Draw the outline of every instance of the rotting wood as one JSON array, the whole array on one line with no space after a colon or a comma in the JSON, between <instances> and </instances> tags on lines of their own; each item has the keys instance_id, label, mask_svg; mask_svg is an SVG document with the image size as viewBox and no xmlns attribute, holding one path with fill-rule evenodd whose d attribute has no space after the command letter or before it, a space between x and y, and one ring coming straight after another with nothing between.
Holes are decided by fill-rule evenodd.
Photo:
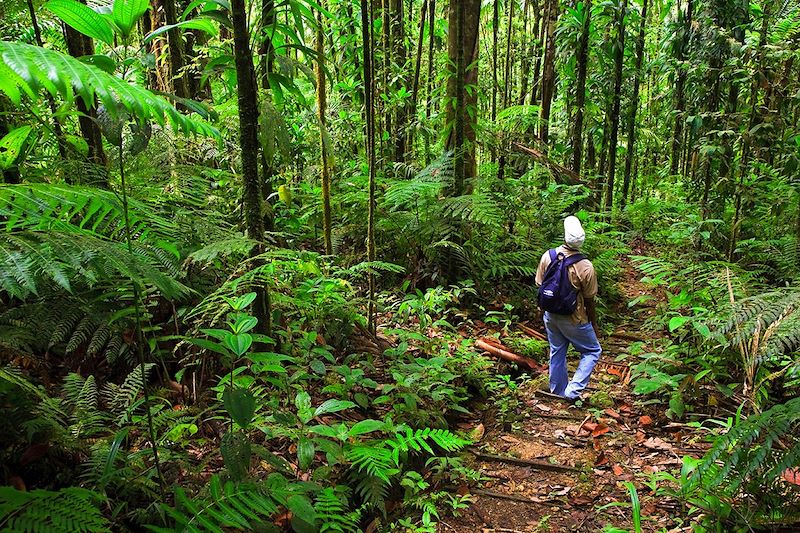
<instances>
[{"instance_id":1,"label":"rotting wood","mask_svg":"<svg viewBox=\"0 0 800 533\"><path fill-rule=\"evenodd\" d=\"M478 340L475 344L476 347L487 352L496 357L522 365L532 370L539 370L540 366L534 361L509 351L504 347L500 347L489 341L491 340L484 338Z\"/></svg>"},{"instance_id":2,"label":"rotting wood","mask_svg":"<svg viewBox=\"0 0 800 533\"><path fill-rule=\"evenodd\" d=\"M483 453L473 449L468 449L477 459L485 461L500 462L510 464L526 466L537 470L559 472L575 472L579 470L574 467L560 464L555 464L542 461L530 460L507 456Z\"/></svg>"},{"instance_id":3,"label":"rotting wood","mask_svg":"<svg viewBox=\"0 0 800 533\"><path fill-rule=\"evenodd\" d=\"M542 333L534 329L529 327L522 324L517 324L517 327L522 331L530 336L535 338L539 340L546 341L548 340L546 336Z\"/></svg>"}]
</instances>

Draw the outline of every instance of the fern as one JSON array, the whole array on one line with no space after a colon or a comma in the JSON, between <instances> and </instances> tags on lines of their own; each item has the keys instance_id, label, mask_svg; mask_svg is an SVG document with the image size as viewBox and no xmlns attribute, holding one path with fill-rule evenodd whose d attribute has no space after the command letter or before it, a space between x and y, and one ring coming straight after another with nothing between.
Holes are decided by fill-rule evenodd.
<instances>
[{"instance_id":1,"label":"fern","mask_svg":"<svg viewBox=\"0 0 800 533\"><path fill-rule=\"evenodd\" d=\"M219 132L208 124L181 114L166 100L144 89L69 56L44 48L15 42L1 41L0 46L0 90L19 106L23 93L35 100L42 89L70 103L77 97L82 99L87 106L93 106L95 96L113 115L120 106L140 120L151 120L162 125L166 122L186 133L196 133L201 135L219 137Z\"/></svg>"},{"instance_id":2,"label":"fern","mask_svg":"<svg viewBox=\"0 0 800 533\"><path fill-rule=\"evenodd\" d=\"M746 501L748 510L760 518L753 522L770 523L771 516L777 509L781 518L797 517L800 512L800 493L788 489L781 478L788 469L795 468L800 460L800 441L797 437L800 426L800 398L795 398L759 414L755 414L733 426L727 433L719 437L688 478L687 490L697 487L728 500Z\"/></svg>"},{"instance_id":3,"label":"fern","mask_svg":"<svg viewBox=\"0 0 800 533\"><path fill-rule=\"evenodd\" d=\"M337 533L354 533L360 531L358 524L361 513L358 511L352 512L348 511L347 498L342 494L337 495L336 488L345 488L343 487L326 487L317 494L315 505L315 509L317 517L321 523L320 533L334 532Z\"/></svg>"},{"instance_id":4,"label":"fern","mask_svg":"<svg viewBox=\"0 0 800 533\"><path fill-rule=\"evenodd\" d=\"M278 507L264 487L246 483L236 484L230 481L223 484L218 476L212 476L209 487L209 496L205 498L189 497L182 488L175 488L175 508L162 503L161 507L174 522L174 527L170 528L147 526L151 530L159 533L186 532L220 532L227 528L233 528L239 530L255 530L267 523L270 517L278 511Z\"/></svg>"},{"instance_id":5,"label":"fern","mask_svg":"<svg viewBox=\"0 0 800 533\"><path fill-rule=\"evenodd\" d=\"M55 492L40 490L24 492L7 487L0 487L0 530L24 533L50 533L54 532L65 533L86 533L110 531L110 524L103 516L98 506L104 499L99 493L79 488L68 488Z\"/></svg>"},{"instance_id":6,"label":"fern","mask_svg":"<svg viewBox=\"0 0 800 533\"><path fill-rule=\"evenodd\" d=\"M394 439L390 439L385 442L392 448L392 457L396 464L400 464L400 453L406 454L411 451L421 452L424 451L432 455L436 454L435 453L428 442L434 443L444 450L451 453L462 449L472 443L465 439L460 438L448 430L426 428L413 431L409 428L406 428L405 433L397 433Z\"/></svg>"}]
</instances>

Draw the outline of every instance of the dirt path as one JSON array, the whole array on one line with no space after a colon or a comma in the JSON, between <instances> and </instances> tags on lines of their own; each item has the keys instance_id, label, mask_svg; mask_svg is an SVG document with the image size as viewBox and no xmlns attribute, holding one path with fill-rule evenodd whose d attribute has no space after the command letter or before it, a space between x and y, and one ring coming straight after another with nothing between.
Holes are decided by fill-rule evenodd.
<instances>
[{"instance_id":1,"label":"dirt path","mask_svg":"<svg viewBox=\"0 0 800 533\"><path fill-rule=\"evenodd\" d=\"M648 413L634 407L628 364L614 362L641 334L638 330L650 312L647 308L638 313L626 313L630 318L616 329L615 334L603 340L604 354L593 375L589 391L590 398L577 407L541 392L540 387L546 384L546 377L532 380L521 392L521 405L515 410L520 420L514 423L493 420L475 421L478 433L485 433L473 449L473 468L480 470L483 480L459 491L472 494L473 504L456 518L445 518L438 527L440 532L531 532L602 531L607 525L633 531L629 490L625 482L634 482L641 504L643 531L679 530L680 522L674 518L683 514L677 502L663 497L656 498L646 483L652 482L655 472L680 469L682 455L702 455L692 434L684 424L673 424L659 417L663 407ZM624 304L647 290L627 264L621 288ZM573 368L579 357L571 352L570 361Z\"/></svg>"}]
</instances>

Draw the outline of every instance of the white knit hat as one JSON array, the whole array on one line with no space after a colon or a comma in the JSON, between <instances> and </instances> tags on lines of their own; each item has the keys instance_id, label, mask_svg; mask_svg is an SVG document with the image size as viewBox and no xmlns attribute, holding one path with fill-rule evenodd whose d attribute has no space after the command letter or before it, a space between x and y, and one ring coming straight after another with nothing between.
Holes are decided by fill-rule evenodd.
<instances>
[{"instance_id":1,"label":"white knit hat","mask_svg":"<svg viewBox=\"0 0 800 533\"><path fill-rule=\"evenodd\" d=\"M574 216L569 216L564 219L564 240L567 246L578 251L585 241L585 232L583 229L579 219Z\"/></svg>"}]
</instances>

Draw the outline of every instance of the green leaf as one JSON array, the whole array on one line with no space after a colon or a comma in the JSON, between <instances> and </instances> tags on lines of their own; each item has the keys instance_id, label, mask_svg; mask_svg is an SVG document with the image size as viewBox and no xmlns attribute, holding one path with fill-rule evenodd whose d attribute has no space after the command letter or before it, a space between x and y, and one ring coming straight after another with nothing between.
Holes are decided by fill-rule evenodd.
<instances>
[{"instance_id":1,"label":"green leaf","mask_svg":"<svg viewBox=\"0 0 800 533\"><path fill-rule=\"evenodd\" d=\"M291 496L287 500L287 508L299 519L309 524L314 524L316 520L316 514L313 506L308 498L302 495L296 494Z\"/></svg>"},{"instance_id":2,"label":"green leaf","mask_svg":"<svg viewBox=\"0 0 800 533\"><path fill-rule=\"evenodd\" d=\"M191 338L187 340L192 344L193 344L202 348L222 355L229 356L230 354L228 350L224 346L220 344L206 339L201 339Z\"/></svg>"},{"instance_id":3,"label":"green leaf","mask_svg":"<svg viewBox=\"0 0 800 533\"><path fill-rule=\"evenodd\" d=\"M242 388L232 388L228 387L223 393L223 404L233 420L242 428L246 429L252 421L256 410L256 398L250 390Z\"/></svg>"},{"instance_id":4,"label":"green leaf","mask_svg":"<svg viewBox=\"0 0 800 533\"><path fill-rule=\"evenodd\" d=\"M371 419L368 419L355 423L348 433L351 438L352 437L384 429L385 423L382 421Z\"/></svg>"},{"instance_id":5,"label":"green leaf","mask_svg":"<svg viewBox=\"0 0 800 533\"><path fill-rule=\"evenodd\" d=\"M315 453L315 449L313 441L307 438L301 438L298 442L297 449L298 465L301 470L308 470L313 461Z\"/></svg>"},{"instance_id":6,"label":"green leaf","mask_svg":"<svg viewBox=\"0 0 800 533\"><path fill-rule=\"evenodd\" d=\"M668 326L670 332L672 332L679 328L688 322L692 317L680 316L675 316L670 319Z\"/></svg>"},{"instance_id":7,"label":"green leaf","mask_svg":"<svg viewBox=\"0 0 800 533\"><path fill-rule=\"evenodd\" d=\"M174 130L220 138L218 130L195 118L190 118L180 113L166 100L139 86L130 84L126 81L60 52L18 42L0 41L0 89L17 104L21 96L20 89L34 101L42 98L42 88L53 96L72 101L79 97L89 106L93 106L96 99L111 112L121 109L143 122L151 120L162 126L169 121Z\"/></svg>"},{"instance_id":8,"label":"green leaf","mask_svg":"<svg viewBox=\"0 0 800 533\"><path fill-rule=\"evenodd\" d=\"M76 58L86 64L94 66L110 74L114 74L116 70L117 66L116 62L110 57L102 54L96 54L92 55L87 55Z\"/></svg>"},{"instance_id":9,"label":"green leaf","mask_svg":"<svg viewBox=\"0 0 800 533\"><path fill-rule=\"evenodd\" d=\"M315 417L325 414L337 412L354 407L356 404L350 401L330 399L324 402L319 406L318 406L314 412Z\"/></svg>"},{"instance_id":10,"label":"green leaf","mask_svg":"<svg viewBox=\"0 0 800 533\"><path fill-rule=\"evenodd\" d=\"M33 133L33 127L26 125L17 128L11 131L0 140L0 170L5 170L17 164L24 150L24 148Z\"/></svg>"},{"instance_id":11,"label":"green leaf","mask_svg":"<svg viewBox=\"0 0 800 533\"><path fill-rule=\"evenodd\" d=\"M112 18L114 23L120 31L123 39L127 40L136 24L149 7L149 0L115 0L113 5L112 14Z\"/></svg>"},{"instance_id":12,"label":"green leaf","mask_svg":"<svg viewBox=\"0 0 800 533\"><path fill-rule=\"evenodd\" d=\"M243 355L248 351L252 344L253 340L251 335L247 333L243 333L239 334L231 334L224 339L224 344L228 347L239 357Z\"/></svg>"},{"instance_id":13,"label":"green leaf","mask_svg":"<svg viewBox=\"0 0 800 533\"><path fill-rule=\"evenodd\" d=\"M310 410L311 406L311 398L308 392L304 391L299 391L295 398L295 405L298 410Z\"/></svg>"},{"instance_id":14,"label":"green leaf","mask_svg":"<svg viewBox=\"0 0 800 533\"><path fill-rule=\"evenodd\" d=\"M44 6L71 27L82 34L101 41L112 47L114 38L112 28L104 17L89 7L75 0L51 0Z\"/></svg>"},{"instance_id":15,"label":"green leaf","mask_svg":"<svg viewBox=\"0 0 800 533\"><path fill-rule=\"evenodd\" d=\"M180 28L187 29L193 29L202 31L211 35L216 36L218 32L216 25L211 20L204 18L197 18L188 20L171 25L165 25L155 30L146 36L143 41L144 45L149 42L172 29Z\"/></svg>"}]
</instances>

